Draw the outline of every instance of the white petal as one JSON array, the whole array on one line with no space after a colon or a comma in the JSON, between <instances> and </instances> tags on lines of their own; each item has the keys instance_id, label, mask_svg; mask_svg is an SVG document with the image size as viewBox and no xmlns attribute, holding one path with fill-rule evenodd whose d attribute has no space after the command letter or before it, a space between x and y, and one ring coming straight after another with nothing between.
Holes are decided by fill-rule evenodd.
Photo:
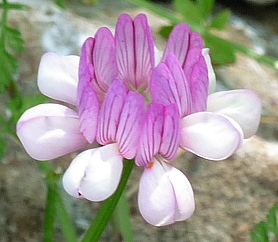
<instances>
[{"instance_id":1,"label":"white petal","mask_svg":"<svg viewBox=\"0 0 278 242\"><path fill-rule=\"evenodd\" d=\"M180 171L169 165L163 162L161 163L155 160L151 167L145 168L145 169L140 180L139 189L138 202L140 211L145 220L149 223L156 226L162 226L171 224L177 221L185 220L191 216L195 207L193 193L190 183L184 175Z\"/></svg>"},{"instance_id":2,"label":"white petal","mask_svg":"<svg viewBox=\"0 0 278 242\"><path fill-rule=\"evenodd\" d=\"M93 201L101 201L106 199L114 193L118 186L121 176L123 166L122 159L123 159L118 150L118 145L114 143L95 149L87 150L83 152L75 158L63 177L63 182L65 190L70 194L75 197L79 197L87 199Z\"/></svg>"},{"instance_id":3,"label":"white petal","mask_svg":"<svg viewBox=\"0 0 278 242\"><path fill-rule=\"evenodd\" d=\"M211 59L209 54L209 50L208 48L204 48L202 51L202 55L204 56L207 66L209 78L209 94L215 92L216 84L216 77L211 63Z\"/></svg>"},{"instance_id":4,"label":"white petal","mask_svg":"<svg viewBox=\"0 0 278 242\"><path fill-rule=\"evenodd\" d=\"M224 91L211 94L208 99L208 111L215 112L226 115L235 120L239 124L242 129L244 133L244 138L248 138L254 135L258 128L260 122L261 110L261 100L257 94L249 90L243 89L239 89L241 90Z\"/></svg>"},{"instance_id":5,"label":"white petal","mask_svg":"<svg viewBox=\"0 0 278 242\"><path fill-rule=\"evenodd\" d=\"M233 154L240 146L242 142L243 138L243 134L241 129L239 125L234 121L228 117L219 114L206 112L200 112L187 116L182 119L181 126L180 146L184 149L192 152L204 158L212 160L221 160L226 158Z\"/></svg>"},{"instance_id":6,"label":"white petal","mask_svg":"<svg viewBox=\"0 0 278 242\"><path fill-rule=\"evenodd\" d=\"M63 56L55 53L49 52L42 56L38 72L38 86L41 92L45 95L56 100L63 101L70 104L76 105L78 75L79 56Z\"/></svg>"},{"instance_id":7,"label":"white petal","mask_svg":"<svg viewBox=\"0 0 278 242\"><path fill-rule=\"evenodd\" d=\"M57 104L40 104L28 110L22 115L17 124L17 134L28 154L33 158L39 160L49 160L77 150L85 146L87 142L79 130L79 122L77 113L67 107Z\"/></svg>"}]
</instances>

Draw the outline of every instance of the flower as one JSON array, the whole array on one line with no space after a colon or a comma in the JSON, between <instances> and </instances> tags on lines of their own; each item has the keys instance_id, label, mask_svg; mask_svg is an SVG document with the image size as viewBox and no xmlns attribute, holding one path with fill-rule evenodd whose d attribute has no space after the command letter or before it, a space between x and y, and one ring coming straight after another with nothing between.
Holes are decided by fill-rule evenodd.
<instances>
[{"instance_id":1,"label":"flower","mask_svg":"<svg viewBox=\"0 0 278 242\"><path fill-rule=\"evenodd\" d=\"M243 138L250 138L256 131L260 121L261 101L256 94L248 90L240 90L215 92L215 77L209 55L209 50L205 49L201 36L195 32L191 32L189 26L184 23L178 24L173 30L166 45L161 60L157 60L153 38L145 15L141 14L132 19L128 14L122 14L118 19L114 36L108 28L100 28L94 38L88 38L82 46L80 58L76 56L61 56L54 53L48 53L43 56L39 67L38 84L40 91L47 96L75 107L70 108L61 104L41 104L26 111L19 120L17 126L17 133L24 147L31 157L40 160L53 159L65 154L85 148L89 144L98 143L100 147L85 150L75 157L63 177L63 184L66 191L76 198L83 198L93 201L101 201L112 195L116 189L121 177L123 166L123 159L135 159L136 166L143 166L144 170L139 183L138 203L140 212L147 222L156 226L162 226L187 219L193 214L195 208L193 190L186 176L170 164L176 157L178 147L210 160L222 160L233 154L241 145Z\"/></svg>"}]
</instances>

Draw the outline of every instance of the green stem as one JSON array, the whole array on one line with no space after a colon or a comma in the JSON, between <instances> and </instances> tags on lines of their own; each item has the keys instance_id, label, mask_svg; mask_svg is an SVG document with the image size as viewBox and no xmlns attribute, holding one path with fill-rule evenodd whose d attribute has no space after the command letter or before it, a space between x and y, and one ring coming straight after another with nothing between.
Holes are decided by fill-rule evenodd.
<instances>
[{"instance_id":1,"label":"green stem","mask_svg":"<svg viewBox=\"0 0 278 242\"><path fill-rule=\"evenodd\" d=\"M125 187L131 172L134 164L134 160L124 160L123 164L124 164L123 170L122 177L119 184L117 189L113 195L105 201L103 203L95 218L92 223L84 237L83 236L82 242L96 242L98 241L108 222L114 210L123 191Z\"/></svg>"},{"instance_id":2,"label":"green stem","mask_svg":"<svg viewBox=\"0 0 278 242\"><path fill-rule=\"evenodd\" d=\"M45 211L44 230L44 242L52 242L54 237L55 227L54 225L55 221L55 210L56 192L56 188L54 182L49 180L48 178L47 187L47 195Z\"/></svg>"},{"instance_id":3,"label":"green stem","mask_svg":"<svg viewBox=\"0 0 278 242\"><path fill-rule=\"evenodd\" d=\"M119 200L114 212L112 216L112 221L114 230L116 235L117 235L117 239L115 240L120 241L133 242L133 234L132 229L129 212L128 200L126 196L125 192L124 190Z\"/></svg>"},{"instance_id":4,"label":"green stem","mask_svg":"<svg viewBox=\"0 0 278 242\"><path fill-rule=\"evenodd\" d=\"M64 203L59 191L59 187L60 175L55 172L49 162L38 162L39 166L42 171L45 175L45 179L47 186L48 191L47 194L46 208L45 215L44 237L44 242L49 242L53 241L54 231L54 227L55 217L57 216L60 223L61 228L65 238L65 241L70 242L77 242L77 236L75 232L75 229L71 222L69 214L68 214Z\"/></svg>"},{"instance_id":5,"label":"green stem","mask_svg":"<svg viewBox=\"0 0 278 242\"><path fill-rule=\"evenodd\" d=\"M59 221L61 228L62 231L65 238L65 241L70 242L76 242L78 241L74 226L73 225L71 221L71 219L68 213L67 212L66 207L62 198L58 190L57 192L56 199L56 209L55 211Z\"/></svg>"}]
</instances>

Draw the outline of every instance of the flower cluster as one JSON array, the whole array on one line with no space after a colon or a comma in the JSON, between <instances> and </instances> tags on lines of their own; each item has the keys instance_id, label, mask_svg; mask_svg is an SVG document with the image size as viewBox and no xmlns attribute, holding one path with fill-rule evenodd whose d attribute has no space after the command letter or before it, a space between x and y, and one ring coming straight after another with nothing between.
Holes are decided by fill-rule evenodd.
<instances>
[{"instance_id":1,"label":"flower cluster","mask_svg":"<svg viewBox=\"0 0 278 242\"><path fill-rule=\"evenodd\" d=\"M179 147L207 159L218 160L227 158L239 148L244 138L248 138L255 133L259 124L261 108L261 101L256 94L248 90L239 90L215 92L215 76L210 62L209 51L205 49L201 36L195 32L191 32L189 26L184 23L179 24L173 29L161 58L154 44L152 34L145 15L141 14L132 19L129 15L123 14L118 19L114 36L108 28L100 28L93 38L88 38L82 46L81 56L61 56L55 53L47 53L42 57L38 74L38 87L44 95L71 105L67 106L51 103L38 105L26 111L19 120L17 126L17 133L23 145L30 156L38 160L49 160L86 147L96 142L99 144L98 148L88 149L77 155L63 176L63 184L66 191L76 198L83 198L93 201L101 201L112 195L117 188L122 172L124 159L135 159L136 166L143 166L144 170L140 180L138 200L140 212L148 223L158 226L167 225L190 218L195 208L192 188L186 176L169 163L175 159Z\"/></svg>"}]
</instances>

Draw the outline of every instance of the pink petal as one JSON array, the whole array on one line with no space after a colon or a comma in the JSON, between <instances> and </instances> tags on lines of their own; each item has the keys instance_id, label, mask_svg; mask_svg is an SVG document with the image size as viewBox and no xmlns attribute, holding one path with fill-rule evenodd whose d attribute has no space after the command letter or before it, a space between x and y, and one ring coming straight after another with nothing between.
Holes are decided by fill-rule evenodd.
<instances>
[{"instance_id":1,"label":"pink petal","mask_svg":"<svg viewBox=\"0 0 278 242\"><path fill-rule=\"evenodd\" d=\"M173 160L176 155L177 150L178 146L179 134L179 117L178 110L175 104L165 106L158 104L153 103L149 105L148 111L141 134L139 146L135 161L138 166L147 166L150 161L158 154L160 154L168 160Z\"/></svg>"},{"instance_id":2,"label":"pink petal","mask_svg":"<svg viewBox=\"0 0 278 242\"><path fill-rule=\"evenodd\" d=\"M224 91L211 94L208 100L208 111L215 112L226 115L233 119L239 124L242 129L244 134L244 138L248 138L254 135L258 128L260 122L261 110L261 100L257 94L249 90L243 89L240 90Z\"/></svg>"},{"instance_id":3,"label":"pink petal","mask_svg":"<svg viewBox=\"0 0 278 242\"><path fill-rule=\"evenodd\" d=\"M184 117L181 124L180 146L184 149L196 154L201 157L212 160L221 160L226 158L233 154L240 146L242 142L243 138L242 130L237 123L227 117L218 114L206 112L200 112Z\"/></svg>"},{"instance_id":4,"label":"pink petal","mask_svg":"<svg viewBox=\"0 0 278 242\"><path fill-rule=\"evenodd\" d=\"M94 72L94 68L89 62L88 66L85 59L91 58L85 54L82 54L80 60L81 65L80 66L79 76L80 78L78 84L78 101L77 106L79 115L80 123L80 130L89 143L93 143L95 139L97 130L97 124L99 112L99 103L97 95L93 88L92 81L92 76ZM93 39L88 39L85 43L82 48L82 53L93 44ZM87 68L83 65L87 65L88 69Z\"/></svg>"},{"instance_id":5,"label":"pink petal","mask_svg":"<svg viewBox=\"0 0 278 242\"><path fill-rule=\"evenodd\" d=\"M143 122L145 115L145 104L143 96L140 94L135 92L129 91L128 95L127 95L119 118L117 130L116 141L119 145L120 152L125 158L130 159L134 158L137 151L138 141L142 130Z\"/></svg>"},{"instance_id":6,"label":"pink petal","mask_svg":"<svg viewBox=\"0 0 278 242\"><path fill-rule=\"evenodd\" d=\"M93 149L87 150L78 155L73 161L65 173L63 177L63 185L66 191L71 195L77 198L84 198L93 201L102 201L108 198L114 193L118 186L121 176L123 165L122 161L122 157L119 153L117 144L111 144L100 148Z\"/></svg>"},{"instance_id":7,"label":"pink petal","mask_svg":"<svg viewBox=\"0 0 278 242\"><path fill-rule=\"evenodd\" d=\"M97 139L99 143L103 144L107 144L112 142L116 142L119 144L119 148L120 152L125 158L130 159L134 158L137 148L136 144L138 141L145 113L145 105L143 96L140 94L135 92L129 91L121 81L115 80L111 86L104 101L103 105L101 109L100 116L99 130Z\"/></svg>"},{"instance_id":8,"label":"pink petal","mask_svg":"<svg viewBox=\"0 0 278 242\"><path fill-rule=\"evenodd\" d=\"M103 103L100 111L98 131L97 136L97 142L103 145L107 144L111 142L116 142L116 138L117 130L122 109L124 105L126 96L127 96L128 90L122 82L118 80L115 80L108 91L107 95Z\"/></svg>"},{"instance_id":9,"label":"pink petal","mask_svg":"<svg viewBox=\"0 0 278 242\"><path fill-rule=\"evenodd\" d=\"M38 71L38 86L41 92L45 95L51 98L71 104L76 105L78 75L79 56L63 56L55 53L49 52L42 56Z\"/></svg>"},{"instance_id":10,"label":"pink petal","mask_svg":"<svg viewBox=\"0 0 278 242\"><path fill-rule=\"evenodd\" d=\"M169 161L173 161L176 156L178 148L180 129L180 118L177 107L176 105L172 104L173 105L169 105L164 108L164 121L162 134L161 143L160 147L159 152L163 157Z\"/></svg>"},{"instance_id":11,"label":"pink petal","mask_svg":"<svg viewBox=\"0 0 278 242\"><path fill-rule=\"evenodd\" d=\"M174 54L177 58L179 61L181 66L183 66L184 65L189 46L189 42L190 26L185 23L180 23L174 27L170 35L163 54L162 61L164 62L168 56L170 52L174 53Z\"/></svg>"},{"instance_id":12,"label":"pink petal","mask_svg":"<svg viewBox=\"0 0 278 242\"><path fill-rule=\"evenodd\" d=\"M202 48L204 47L204 43L202 38L200 34L197 32L190 32L189 37L189 49L196 47Z\"/></svg>"},{"instance_id":13,"label":"pink petal","mask_svg":"<svg viewBox=\"0 0 278 242\"><path fill-rule=\"evenodd\" d=\"M57 104L41 104L28 110L22 115L17 124L17 134L28 154L33 158L39 160L49 160L77 150L84 147L87 143L83 136L79 130L79 124L78 115L72 110L64 106Z\"/></svg>"},{"instance_id":14,"label":"pink petal","mask_svg":"<svg viewBox=\"0 0 278 242\"><path fill-rule=\"evenodd\" d=\"M192 100L192 104L191 111L192 113L196 112L205 111L207 107L207 101L209 81L207 65L203 55L202 54L202 49L196 47L196 48L191 49L188 53L187 59L186 60L186 64L184 67L185 76L190 83L190 88Z\"/></svg>"},{"instance_id":15,"label":"pink petal","mask_svg":"<svg viewBox=\"0 0 278 242\"><path fill-rule=\"evenodd\" d=\"M116 26L115 37L116 45L117 61L119 72L119 77L127 86L131 86L136 89L140 87L146 88L150 79L151 73L154 66L154 45L152 36L150 28L148 24L146 16L143 14L138 15L133 21L130 16L126 14L122 14L119 18Z\"/></svg>"},{"instance_id":16,"label":"pink petal","mask_svg":"<svg viewBox=\"0 0 278 242\"><path fill-rule=\"evenodd\" d=\"M194 201L194 197L191 185L185 176L180 171L169 165L163 162L159 163L156 159L151 168L145 168L145 169L140 180L139 186L138 203L140 212L145 220L149 223L156 226L163 226L187 219L193 214L195 206Z\"/></svg>"},{"instance_id":17,"label":"pink petal","mask_svg":"<svg viewBox=\"0 0 278 242\"><path fill-rule=\"evenodd\" d=\"M109 87L116 77L118 73L116 59L115 41L111 31L107 28L100 28L97 32L95 36L95 43L92 54L93 58L93 63L95 71L95 80L96 84L103 92L107 92Z\"/></svg>"},{"instance_id":18,"label":"pink petal","mask_svg":"<svg viewBox=\"0 0 278 242\"><path fill-rule=\"evenodd\" d=\"M191 103L191 95L189 87L189 83L186 79L184 75L183 71L175 55L171 52L167 58L165 62L160 64L154 69L151 81L151 86L152 101L156 103L161 103L167 105L172 103L176 103L178 107L179 111L181 117L183 117L190 113Z\"/></svg>"}]
</instances>

